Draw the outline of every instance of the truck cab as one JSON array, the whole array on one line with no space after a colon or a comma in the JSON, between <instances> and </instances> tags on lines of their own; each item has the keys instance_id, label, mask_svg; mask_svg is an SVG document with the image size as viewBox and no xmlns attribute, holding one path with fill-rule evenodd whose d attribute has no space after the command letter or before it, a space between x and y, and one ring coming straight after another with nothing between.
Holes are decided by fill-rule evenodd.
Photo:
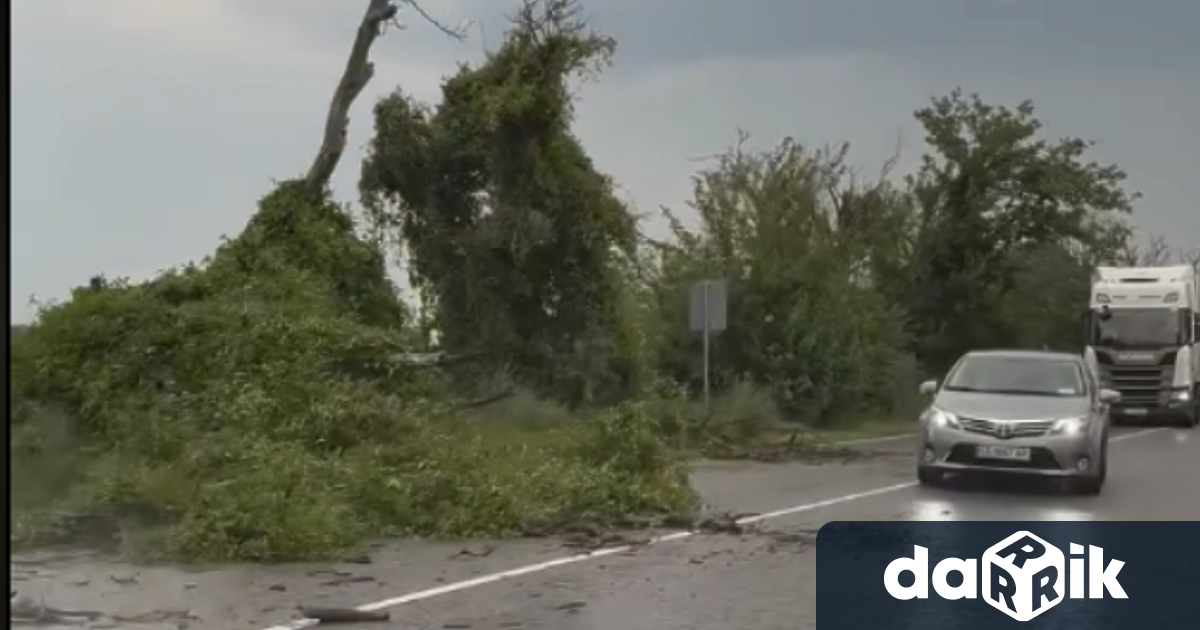
<instances>
[{"instance_id":1,"label":"truck cab","mask_svg":"<svg viewBox=\"0 0 1200 630\"><path fill-rule=\"evenodd\" d=\"M1200 419L1200 331L1200 274L1191 266L1098 268L1094 279L1085 327L1086 341L1085 357L1103 385L1120 393L1122 399L1111 408L1114 422L1167 416L1182 426L1195 427Z\"/></svg>"}]
</instances>

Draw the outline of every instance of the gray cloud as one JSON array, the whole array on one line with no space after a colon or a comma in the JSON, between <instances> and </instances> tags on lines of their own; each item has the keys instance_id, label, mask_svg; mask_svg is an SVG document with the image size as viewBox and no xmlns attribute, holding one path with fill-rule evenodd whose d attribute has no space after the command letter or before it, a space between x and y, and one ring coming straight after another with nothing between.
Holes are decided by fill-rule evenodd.
<instances>
[{"instance_id":1,"label":"gray cloud","mask_svg":"<svg viewBox=\"0 0 1200 630\"><path fill-rule=\"evenodd\" d=\"M1167 65L1194 67L1196 56L1194 26L1200 22L1200 5L1186 0L1156 0L1134 3L1117 0L1057 0L1053 2L1025 2L1017 0L907 0L899 3L880 0L752 0L745 2L706 0L661 0L654 2L614 0L594 4L597 18L621 37L625 53L645 63L667 63L691 60L700 56L745 55L830 54L876 52L904 56L1014 56L1043 63L1078 65L1112 64L1143 68Z\"/></svg>"},{"instance_id":2,"label":"gray cloud","mask_svg":"<svg viewBox=\"0 0 1200 630\"><path fill-rule=\"evenodd\" d=\"M686 158L721 150L743 126L765 144L787 133L813 144L851 140L858 160L873 170L901 143L909 165L921 142L910 111L958 84L1007 103L1030 97L1038 103L1051 133L1098 138L1097 159L1120 162L1147 196L1135 219L1149 229L1170 233L1179 245L1200 244L1200 220L1191 191L1200 129L1193 121L1200 102L1200 46L1186 29L1196 24L1200 6L1164 1L1125 5L1106 0L1038 3L913 0L902 3L821 0L718 3L707 0L596 0L587 5L598 26L621 40L616 69L583 92L578 129L598 161L644 210L660 204L680 205L697 165ZM13 6L13 286L10 313L28 319L27 296L56 297L97 271L140 277L211 252L221 234L237 232L272 179L301 172L314 150L327 101L363 3L326 0L172 0L109 0L99 5L47 0ZM378 78L353 116L352 144L369 138L369 102L399 84L429 98L457 60L479 58L482 48L478 32L469 43L455 43L412 19L410 29L380 41ZM491 44L499 40L505 6L474 0L430 4L430 11L452 23L466 16L479 19ZM342 199L353 200L357 167L351 154L335 181Z\"/></svg>"},{"instance_id":3,"label":"gray cloud","mask_svg":"<svg viewBox=\"0 0 1200 630\"><path fill-rule=\"evenodd\" d=\"M1160 70L1166 66L1188 69L1196 65L1195 25L1200 23L1200 5L1188 0L1151 0L1135 3L1118 0L1060 0L1036 3L1017 0L775 0L593 0L586 3L588 15L598 27L620 39L623 59L632 66L693 62L704 58L734 55L763 56L876 52L912 56L1003 56L1058 65L1097 65ZM240 13L285 25L297 34L297 39L316 45L340 44L344 39L347 12L341 4L324 0L259 0L238 5ZM470 18L498 37L510 5L482 0L460 0L446 3L426 3L429 12L451 25ZM448 48L435 31L421 28L416 16L405 19L416 26L406 35L421 47Z\"/></svg>"}]
</instances>

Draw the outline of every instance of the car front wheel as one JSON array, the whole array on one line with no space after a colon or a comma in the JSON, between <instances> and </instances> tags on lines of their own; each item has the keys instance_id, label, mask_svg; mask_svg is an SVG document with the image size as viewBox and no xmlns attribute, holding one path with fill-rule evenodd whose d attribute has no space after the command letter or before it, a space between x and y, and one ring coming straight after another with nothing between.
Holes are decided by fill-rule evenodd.
<instances>
[{"instance_id":1,"label":"car front wheel","mask_svg":"<svg viewBox=\"0 0 1200 630\"><path fill-rule=\"evenodd\" d=\"M917 474L918 482L922 485L931 486L935 486L941 483L943 479L943 475L942 471L932 469L919 466Z\"/></svg>"},{"instance_id":2,"label":"car front wheel","mask_svg":"<svg viewBox=\"0 0 1200 630\"><path fill-rule=\"evenodd\" d=\"M1076 493L1087 496L1095 496L1100 495L1105 481L1103 476L1098 475L1094 477L1087 477L1075 479L1074 489Z\"/></svg>"},{"instance_id":3,"label":"car front wheel","mask_svg":"<svg viewBox=\"0 0 1200 630\"><path fill-rule=\"evenodd\" d=\"M1106 435L1103 443L1096 472L1094 476L1085 477L1072 479L1072 489L1077 493L1090 496L1095 496L1101 494L1102 489L1106 481L1107 473L1107 451L1108 439Z\"/></svg>"}]
</instances>

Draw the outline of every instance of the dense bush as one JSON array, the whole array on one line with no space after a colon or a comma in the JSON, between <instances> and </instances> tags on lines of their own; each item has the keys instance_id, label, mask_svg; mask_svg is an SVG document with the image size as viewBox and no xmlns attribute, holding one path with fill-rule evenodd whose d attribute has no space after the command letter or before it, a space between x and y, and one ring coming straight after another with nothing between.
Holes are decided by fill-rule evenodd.
<instances>
[{"instance_id":1,"label":"dense bush","mask_svg":"<svg viewBox=\"0 0 1200 630\"><path fill-rule=\"evenodd\" d=\"M396 351L416 339L404 329L403 309L386 283L379 259L361 244L338 207L311 202L300 186L285 185L265 199L246 232L201 266L169 272L148 284L97 283L75 291L70 302L46 308L14 349L11 417L16 531L31 543L58 534L77 536L82 514L84 527L111 527L145 548L187 557L276 559L328 555L367 537L389 534L452 536L519 534L530 520L588 519L599 525L615 525L629 518L688 510L693 497L672 456L660 445L653 423L635 403L581 420L546 402L541 411L557 420L537 427L502 421L503 404L481 419L450 409L446 385L395 361ZM143 529L157 532L148 540L135 537Z\"/></svg>"}]
</instances>

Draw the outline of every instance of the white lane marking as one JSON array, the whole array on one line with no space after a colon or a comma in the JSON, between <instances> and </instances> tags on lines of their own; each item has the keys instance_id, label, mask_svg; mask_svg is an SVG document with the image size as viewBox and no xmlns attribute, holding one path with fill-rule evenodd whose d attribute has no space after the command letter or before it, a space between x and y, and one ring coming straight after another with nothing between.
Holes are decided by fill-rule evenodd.
<instances>
[{"instance_id":1,"label":"white lane marking","mask_svg":"<svg viewBox=\"0 0 1200 630\"><path fill-rule=\"evenodd\" d=\"M656 537L641 545L629 545L599 549L586 553L558 558L451 583L382 600L359 606L355 610L366 612L374 612L428 599L558 567L575 564L632 551L637 548L662 543L679 541L698 535L698 531L680 531ZM916 486L918 482L912 481L841 496L746 517L738 520L738 524L751 524L886 494ZM302 619L285 624L273 626L264 630L299 630L317 625L318 621L311 619ZM1131 439L1166 430L1165 428L1151 428L1111 437L1110 441L1114 442Z\"/></svg>"}]
</instances>

